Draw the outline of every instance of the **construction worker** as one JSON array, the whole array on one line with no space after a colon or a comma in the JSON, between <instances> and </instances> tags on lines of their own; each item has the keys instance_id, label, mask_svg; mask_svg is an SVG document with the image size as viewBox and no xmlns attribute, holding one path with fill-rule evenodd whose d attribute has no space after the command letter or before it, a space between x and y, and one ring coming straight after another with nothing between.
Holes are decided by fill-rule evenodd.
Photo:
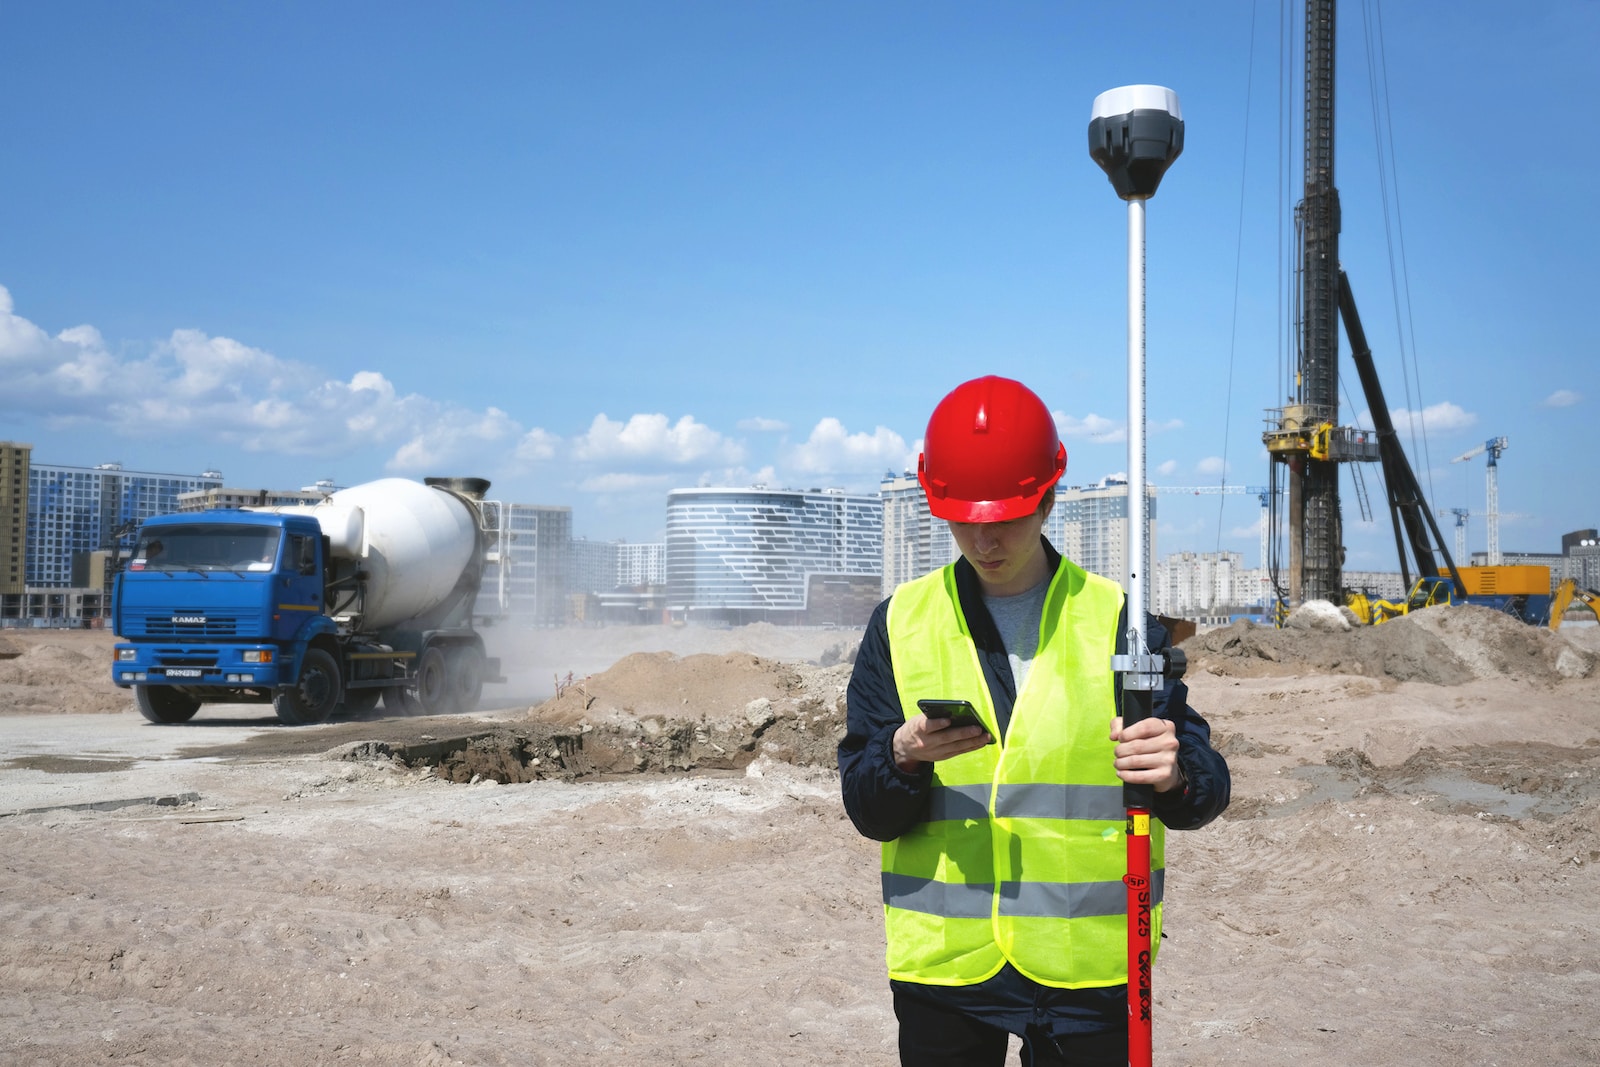
<instances>
[{"instance_id":1,"label":"construction worker","mask_svg":"<svg viewBox=\"0 0 1600 1067\"><path fill-rule=\"evenodd\" d=\"M848 731L838 751L845 808L861 834L880 841L888 962L903 1065L1003 1064L1010 1033L1023 1038L1023 1065L1127 1063L1126 818L1120 783L1149 784L1156 790L1151 845L1156 905L1152 944L1160 943L1163 828L1195 829L1217 817L1229 802L1230 780L1225 760L1210 745L1208 724L1188 707L1186 686L1174 681L1155 695L1153 717L1124 728L1117 714L1121 690L1110 661L1126 644L1125 602L1121 587L1064 559L1042 534L1067 457L1047 406L1024 384L992 375L962 384L942 400L930 418L917 473L933 516L948 522L961 558L903 586L875 610L864 635L848 690ZM918 708L919 699L969 701L981 722L929 717ZM1148 632L1152 652L1167 647L1167 632L1152 617Z\"/></svg>"}]
</instances>

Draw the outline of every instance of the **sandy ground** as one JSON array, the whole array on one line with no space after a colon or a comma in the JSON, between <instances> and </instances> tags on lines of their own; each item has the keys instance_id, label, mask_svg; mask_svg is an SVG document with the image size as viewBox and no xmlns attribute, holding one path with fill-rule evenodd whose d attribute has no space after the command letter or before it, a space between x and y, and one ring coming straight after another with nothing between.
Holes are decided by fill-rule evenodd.
<instances>
[{"instance_id":1,"label":"sandy ground","mask_svg":"<svg viewBox=\"0 0 1600 1067\"><path fill-rule=\"evenodd\" d=\"M207 708L187 726L148 725L104 679L110 635L0 632L0 1064L244 1064L803 1063L894 1064L894 1025L883 971L876 850L844 820L827 754L840 726L845 667L821 666L852 633L546 631L549 655L526 672L575 673L558 700L447 719L375 720L282 729L263 707ZM1156 973L1156 1060L1163 1064L1276 1065L1311 1056L1336 1065L1594 1064L1600 1041L1600 947L1591 917L1600 884L1600 631L1572 627L1555 636L1473 609L1452 607L1362 632L1217 630L1190 640L1192 703L1208 716L1235 772L1235 806L1211 828L1169 837L1168 935Z\"/></svg>"}]
</instances>

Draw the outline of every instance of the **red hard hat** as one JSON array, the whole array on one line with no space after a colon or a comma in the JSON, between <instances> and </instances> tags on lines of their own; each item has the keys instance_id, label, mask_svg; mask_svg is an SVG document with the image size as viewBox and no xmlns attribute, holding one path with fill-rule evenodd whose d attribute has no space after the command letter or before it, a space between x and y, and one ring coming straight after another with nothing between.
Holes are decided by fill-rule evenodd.
<instances>
[{"instance_id":1,"label":"red hard hat","mask_svg":"<svg viewBox=\"0 0 1600 1067\"><path fill-rule=\"evenodd\" d=\"M917 473L933 516L944 520L969 523L1010 521L1036 512L1042 495L1064 474L1067 456L1048 408L1038 396L1019 382L992 375L963 383L943 398L930 417Z\"/></svg>"}]
</instances>

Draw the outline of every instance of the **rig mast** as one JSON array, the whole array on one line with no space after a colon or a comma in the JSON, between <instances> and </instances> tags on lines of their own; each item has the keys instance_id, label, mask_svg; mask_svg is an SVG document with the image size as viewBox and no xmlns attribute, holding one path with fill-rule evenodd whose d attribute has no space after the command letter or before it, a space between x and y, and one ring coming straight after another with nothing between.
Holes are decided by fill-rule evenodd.
<instances>
[{"instance_id":1,"label":"rig mast","mask_svg":"<svg viewBox=\"0 0 1600 1067\"><path fill-rule=\"evenodd\" d=\"M1278 485L1278 463L1286 466L1289 550L1288 599L1294 605L1313 598L1342 602L1342 527L1339 497L1339 462L1377 460L1376 442L1366 433L1338 425L1338 383L1340 271L1338 243L1341 224L1339 197L1334 181L1336 0L1305 0L1304 197L1296 209L1296 234L1300 246L1299 347L1293 391L1284 407L1270 410L1263 440L1273 459L1272 484Z\"/></svg>"}]
</instances>

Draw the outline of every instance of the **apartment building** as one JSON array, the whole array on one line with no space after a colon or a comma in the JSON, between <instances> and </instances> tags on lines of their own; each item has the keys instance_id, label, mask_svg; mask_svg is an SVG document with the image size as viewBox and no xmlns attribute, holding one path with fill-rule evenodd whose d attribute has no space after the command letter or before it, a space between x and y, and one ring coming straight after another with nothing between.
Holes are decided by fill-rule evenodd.
<instances>
[{"instance_id":1,"label":"apartment building","mask_svg":"<svg viewBox=\"0 0 1600 1067\"><path fill-rule=\"evenodd\" d=\"M90 467L40 463L35 460L28 468L25 583L30 588L71 588L75 557L131 543L136 526L145 519L179 511L178 495L222 487L222 474L209 470L196 475L125 470L119 462Z\"/></svg>"}]
</instances>

